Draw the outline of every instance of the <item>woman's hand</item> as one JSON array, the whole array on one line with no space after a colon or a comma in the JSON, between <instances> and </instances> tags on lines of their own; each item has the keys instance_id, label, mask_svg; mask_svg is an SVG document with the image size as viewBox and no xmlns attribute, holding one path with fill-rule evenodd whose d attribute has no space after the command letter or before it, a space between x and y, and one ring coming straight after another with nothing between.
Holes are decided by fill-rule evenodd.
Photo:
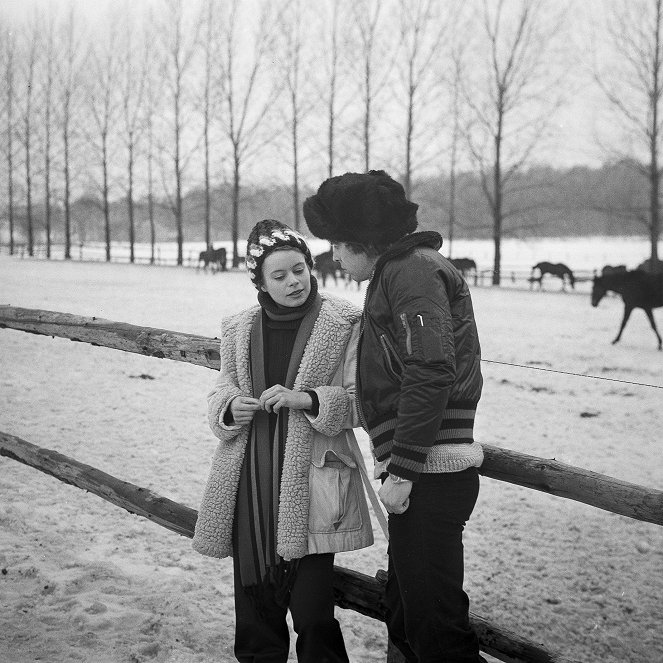
<instances>
[{"instance_id":1,"label":"woman's hand","mask_svg":"<svg viewBox=\"0 0 663 663\"><path fill-rule=\"evenodd\" d=\"M237 396L230 402L230 410L235 424L240 425L248 425L252 420L256 411L258 411L262 408L259 400L251 397Z\"/></svg>"},{"instance_id":2,"label":"woman's hand","mask_svg":"<svg viewBox=\"0 0 663 663\"><path fill-rule=\"evenodd\" d=\"M264 391L261 395L259 401L262 408L269 412L277 412L283 407L302 410L312 408L312 399L307 393L288 389L281 385L277 384Z\"/></svg>"}]
</instances>

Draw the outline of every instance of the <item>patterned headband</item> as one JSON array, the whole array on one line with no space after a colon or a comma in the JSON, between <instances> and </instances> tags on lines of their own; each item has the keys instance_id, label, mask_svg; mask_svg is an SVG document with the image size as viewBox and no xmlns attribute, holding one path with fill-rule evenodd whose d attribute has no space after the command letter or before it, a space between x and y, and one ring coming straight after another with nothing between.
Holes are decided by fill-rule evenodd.
<instances>
[{"instance_id":1,"label":"patterned headband","mask_svg":"<svg viewBox=\"0 0 663 663\"><path fill-rule=\"evenodd\" d=\"M266 257L275 250L285 247L290 247L303 253L309 268L312 268L313 262L310 250L303 236L298 232L288 228L275 228L271 233L260 235L257 243L249 243L247 248L246 265L248 271L251 279L255 284L261 280L260 278L262 265Z\"/></svg>"}]
</instances>

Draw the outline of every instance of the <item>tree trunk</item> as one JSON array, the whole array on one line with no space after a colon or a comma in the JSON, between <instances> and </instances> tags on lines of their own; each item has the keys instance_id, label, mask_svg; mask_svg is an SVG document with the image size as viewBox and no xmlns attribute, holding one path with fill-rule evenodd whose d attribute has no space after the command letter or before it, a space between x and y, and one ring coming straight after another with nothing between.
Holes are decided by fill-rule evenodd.
<instances>
[{"instance_id":1,"label":"tree trunk","mask_svg":"<svg viewBox=\"0 0 663 663\"><path fill-rule=\"evenodd\" d=\"M364 116L364 162L365 171L368 171L370 167L370 136L371 114L371 78L370 61L367 59L365 67L365 80L366 90Z\"/></svg>"},{"instance_id":2,"label":"tree trunk","mask_svg":"<svg viewBox=\"0 0 663 663\"><path fill-rule=\"evenodd\" d=\"M238 243L239 237L239 207L240 185L240 163L238 153L238 147L235 143L234 148L234 163L233 182L232 205L232 227L233 267L236 268L239 266Z\"/></svg>"},{"instance_id":3,"label":"tree trunk","mask_svg":"<svg viewBox=\"0 0 663 663\"><path fill-rule=\"evenodd\" d=\"M658 243L660 232L660 204L659 200L660 182L661 177L658 164L658 151L659 131L658 122L660 98L660 70L661 66L660 57L661 7L661 2L658 0L656 7L656 28L653 75L652 108L652 125L650 151L650 230L651 256L651 263L652 271L658 270Z\"/></svg>"},{"instance_id":4,"label":"tree trunk","mask_svg":"<svg viewBox=\"0 0 663 663\"><path fill-rule=\"evenodd\" d=\"M177 265L183 265L183 229L182 206L182 175L181 170L180 147L179 103L176 98L175 140L174 172L176 181L175 221L176 223L177 249Z\"/></svg>"},{"instance_id":5,"label":"tree trunk","mask_svg":"<svg viewBox=\"0 0 663 663\"><path fill-rule=\"evenodd\" d=\"M298 122L296 112L296 105L293 108L294 113L293 122L293 136L292 134L293 146L293 209L294 229L299 231L300 223L299 189L298 164Z\"/></svg>"},{"instance_id":6,"label":"tree trunk","mask_svg":"<svg viewBox=\"0 0 663 663\"><path fill-rule=\"evenodd\" d=\"M27 247L29 256L34 256L34 234L33 221L32 198L32 181L31 158L31 125L33 78L33 60L30 64L30 72L28 77L27 86L26 114L25 119L25 164L26 186L26 209L27 231ZM34 58L34 54L30 57Z\"/></svg>"},{"instance_id":7,"label":"tree trunk","mask_svg":"<svg viewBox=\"0 0 663 663\"><path fill-rule=\"evenodd\" d=\"M65 119L63 135L64 153L64 178L65 190L64 194L65 232L65 250L64 257L67 261L71 259L71 219L70 198L71 194L70 187L69 141L70 139L69 132L69 127L68 108L65 109Z\"/></svg>"},{"instance_id":8,"label":"tree trunk","mask_svg":"<svg viewBox=\"0 0 663 663\"><path fill-rule=\"evenodd\" d=\"M108 173L108 160L107 137L106 130L102 134L102 160L103 182L102 189L105 234L106 252L106 261L111 262L111 239L110 216Z\"/></svg>"},{"instance_id":9,"label":"tree trunk","mask_svg":"<svg viewBox=\"0 0 663 663\"><path fill-rule=\"evenodd\" d=\"M449 200L449 225L448 244L449 258L451 258L453 254L453 241L454 237L455 215L456 179L456 167L455 163L456 159L455 150L455 144L452 148L451 166L449 186L450 187Z\"/></svg>"},{"instance_id":10,"label":"tree trunk","mask_svg":"<svg viewBox=\"0 0 663 663\"><path fill-rule=\"evenodd\" d=\"M13 143L11 139L11 130L8 132L10 136L8 140L8 157L7 161L8 165L8 197L9 245L10 255L14 255L14 203L13 180L13 156L12 158ZM9 122L11 123L11 118Z\"/></svg>"},{"instance_id":11,"label":"tree trunk","mask_svg":"<svg viewBox=\"0 0 663 663\"><path fill-rule=\"evenodd\" d=\"M148 182L148 210L150 233L150 245L151 249L150 256L150 264L154 266L155 260L155 250L156 236L154 212L153 183L153 137L152 114L152 108L150 105L150 112L148 122L148 152L147 156Z\"/></svg>"},{"instance_id":12,"label":"tree trunk","mask_svg":"<svg viewBox=\"0 0 663 663\"><path fill-rule=\"evenodd\" d=\"M209 132L209 124L208 113L206 113L204 136L204 176L205 198L205 218L204 220L205 226L204 230L205 234L205 242L207 250L212 249L211 232L211 205L210 182L210 165Z\"/></svg>"},{"instance_id":13,"label":"tree trunk","mask_svg":"<svg viewBox=\"0 0 663 663\"><path fill-rule=\"evenodd\" d=\"M130 258L130 263L134 264L135 258L135 224L134 211L133 188L134 153L133 136L130 136L128 148L128 181L127 204L128 210L129 232Z\"/></svg>"},{"instance_id":14,"label":"tree trunk","mask_svg":"<svg viewBox=\"0 0 663 663\"><path fill-rule=\"evenodd\" d=\"M413 92L411 87L408 102L408 107L406 133L405 167L404 184L405 197L409 199L411 196L411 189L412 147L413 125Z\"/></svg>"},{"instance_id":15,"label":"tree trunk","mask_svg":"<svg viewBox=\"0 0 663 663\"><path fill-rule=\"evenodd\" d=\"M13 179L14 175L13 170L13 115L14 97L13 74L13 42L7 50L6 73L7 84L6 91L7 121L7 160L8 202L9 242L9 247L10 255L14 255L14 200Z\"/></svg>"},{"instance_id":16,"label":"tree trunk","mask_svg":"<svg viewBox=\"0 0 663 663\"><path fill-rule=\"evenodd\" d=\"M49 85L49 91L47 94L45 124L45 159L44 188L46 251L46 257L51 259L51 244L52 240L51 235L51 190L50 181L51 159L50 108L50 82Z\"/></svg>"},{"instance_id":17,"label":"tree trunk","mask_svg":"<svg viewBox=\"0 0 663 663\"><path fill-rule=\"evenodd\" d=\"M502 208L503 186L501 170L502 123L502 112L499 111L498 129L495 138L495 151L494 178L493 182L494 192L493 218L494 222L493 234L494 246L494 264L492 280L493 285L499 286L501 281L501 246L502 224L502 216L503 212Z\"/></svg>"}]
</instances>

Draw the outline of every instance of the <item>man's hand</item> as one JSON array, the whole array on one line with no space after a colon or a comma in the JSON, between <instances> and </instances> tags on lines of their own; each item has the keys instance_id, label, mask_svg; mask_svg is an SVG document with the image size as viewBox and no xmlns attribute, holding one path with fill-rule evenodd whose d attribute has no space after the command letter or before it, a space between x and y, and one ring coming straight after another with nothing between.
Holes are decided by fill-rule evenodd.
<instances>
[{"instance_id":1,"label":"man's hand","mask_svg":"<svg viewBox=\"0 0 663 663\"><path fill-rule=\"evenodd\" d=\"M411 481L406 481L395 483L390 475L379 489L378 494L388 513L395 514L402 514L409 508L409 496L413 485Z\"/></svg>"},{"instance_id":2,"label":"man's hand","mask_svg":"<svg viewBox=\"0 0 663 663\"><path fill-rule=\"evenodd\" d=\"M281 385L277 384L264 391L261 395L259 401L262 408L269 412L277 412L283 407L302 410L312 408L312 399L307 393L288 389Z\"/></svg>"},{"instance_id":3,"label":"man's hand","mask_svg":"<svg viewBox=\"0 0 663 663\"><path fill-rule=\"evenodd\" d=\"M260 400L251 397L237 396L230 402L230 410L235 424L240 425L246 425L252 422L255 412L261 409Z\"/></svg>"}]
</instances>

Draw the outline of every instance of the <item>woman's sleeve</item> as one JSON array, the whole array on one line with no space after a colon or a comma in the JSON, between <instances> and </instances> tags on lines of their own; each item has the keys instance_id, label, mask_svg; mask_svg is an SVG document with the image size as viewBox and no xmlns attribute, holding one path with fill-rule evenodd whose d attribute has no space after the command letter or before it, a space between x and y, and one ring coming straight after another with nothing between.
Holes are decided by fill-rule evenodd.
<instances>
[{"instance_id":1,"label":"woman's sleeve","mask_svg":"<svg viewBox=\"0 0 663 663\"><path fill-rule=\"evenodd\" d=\"M230 368L224 364L224 350L223 345L226 341L225 337L221 342L222 346L220 354L221 358L221 367L214 386L207 395L208 411L208 422L215 436L223 441L228 441L237 436L242 427L241 425L226 425L223 420L232 400L236 397L241 395L241 391L238 387L236 377L232 376Z\"/></svg>"},{"instance_id":2,"label":"woman's sleeve","mask_svg":"<svg viewBox=\"0 0 663 663\"><path fill-rule=\"evenodd\" d=\"M319 386L313 389L317 394L319 402L319 411L315 417L309 413L305 413L313 428L324 435L335 436L344 429L357 427L359 423L355 398L355 388L357 357L357 348L359 333L359 321L353 325L343 358L335 374L330 386Z\"/></svg>"}]
</instances>

